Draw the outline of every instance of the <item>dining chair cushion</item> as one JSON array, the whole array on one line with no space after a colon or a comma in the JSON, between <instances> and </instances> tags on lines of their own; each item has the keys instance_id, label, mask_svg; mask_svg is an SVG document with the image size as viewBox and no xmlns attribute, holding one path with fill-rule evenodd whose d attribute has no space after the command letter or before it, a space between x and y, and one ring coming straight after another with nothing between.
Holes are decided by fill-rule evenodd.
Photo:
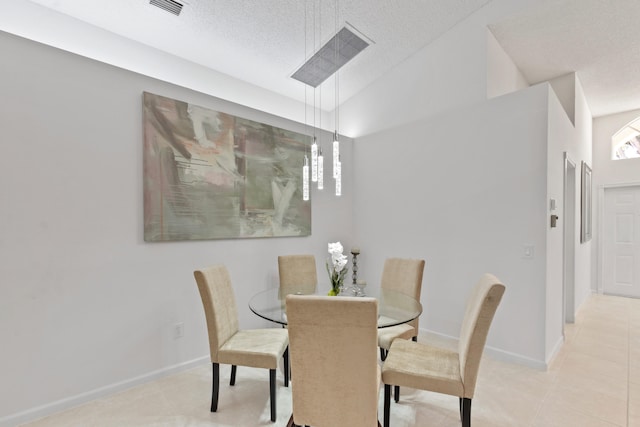
<instances>
[{"instance_id":1,"label":"dining chair cushion","mask_svg":"<svg viewBox=\"0 0 640 427\"><path fill-rule=\"evenodd\" d=\"M461 396L465 393L460 374L458 352L432 346L422 343L405 340L398 340L393 343L392 350L384 363L384 378L385 384L397 384L423 390L425 384L429 384L429 390L436 392L457 396Z\"/></svg>"},{"instance_id":2,"label":"dining chair cushion","mask_svg":"<svg viewBox=\"0 0 640 427\"><path fill-rule=\"evenodd\" d=\"M276 374L278 366L278 360L281 356L284 361L284 385L288 386L289 371L288 360L288 331L278 328L239 330L238 314L233 289L227 268L223 265L217 265L194 271L194 275L202 301L207 325L212 366L212 377L211 412L216 412L218 407L219 387L219 364L228 364L232 366L230 381L230 387L235 384L237 366L244 366L269 369L270 416L272 421L276 421Z\"/></svg>"},{"instance_id":3,"label":"dining chair cushion","mask_svg":"<svg viewBox=\"0 0 640 427\"><path fill-rule=\"evenodd\" d=\"M479 367L489 328L506 287L492 274L484 274L472 290L467 300L458 343L458 350L454 351L412 341L398 340L393 342L383 368L383 383L406 386L449 394L463 398L473 398Z\"/></svg>"},{"instance_id":4,"label":"dining chair cushion","mask_svg":"<svg viewBox=\"0 0 640 427\"><path fill-rule=\"evenodd\" d=\"M379 347L386 349L390 348L392 342L397 338L408 340L412 338L417 335L415 328L409 324L402 324L398 325L389 327L381 328L378 331L378 343Z\"/></svg>"},{"instance_id":5,"label":"dining chair cushion","mask_svg":"<svg viewBox=\"0 0 640 427\"><path fill-rule=\"evenodd\" d=\"M425 261L417 259L389 258L385 260L381 280L381 288L386 289L394 290L420 301L423 276ZM384 356L394 340L398 338L405 339L411 339L418 336L419 330L419 317L405 324L387 328L381 328L378 332L378 345L381 350L381 355L384 361Z\"/></svg>"},{"instance_id":6,"label":"dining chair cushion","mask_svg":"<svg viewBox=\"0 0 640 427\"><path fill-rule=\"evenodd\" d=\"M457 351L406 340L394 340L390 348L382 370L384 386L384 427L390 427L390 397L392 384L397 389L401 386L408 386L413 388L457 396L459 400L459 407L462 426L467 427L471 426L471 402L474 395L480 362L490 326L506 287L492 274L484 274L473 288L468 297L461 328ZM396 403L399 397L396 392Z\"/></svg>"},{"instance_id":7,"label":"dining chair cushion","mask_svg":"<svg viewBox=\"0 0 640 427\"><path fill-rule=\"evenodd\" d=\"M298 425L310 425L315 427L354 426L377 426L377 411L381 369L377 362L377 299L365 297L342 297L289 295L286 299L289 324L290 362L292 373L292 392L293 420Z\"/></svg>"},{"instance_id":8,"label":"dining chair cushion","mask_svg":"<svg viewBox=\"0 0 640 427\"><path fill-rule=\"evenodd\" d=\"M496 311L506 288L494 275L484 274L477 285L473 288L467 302L458 344L458 348L460 369L465 387L465 397L473 397L480 363L489 330Z\"/></svg>"},{"instance_id":9,"label":"dining chair cushion","mask_svg":"<svg viewBox=\"0 0 640 427\"><path fill-rule=\"evenodd\" d=\"M317 284L317 277L316 264L314 255L283 255L278 256L279 284L281 290L286 294L298 292L308 294L312 293L316 290Z\"/></svg>"},{"instance_id":10,"label":"dining chair cushion","mask_svg":"<svg viewBox=\"0 0 640 427\"><path fill-rule=\"evenodd\" d=\"M210 348L211 363L220 363L218 359L218 355L220 347L239 331L239 326L236 302L230 277L227 269L223 266L216 266L196 271L194 273L205 311Z\"/></svg>"},{"instance_id":11,"label":"dining chair cushion","mask_svg":"<svg viewBox=\"0 0 640 427\"><path fill-rule=\"evenodd\" d=\"M381 279L381 287L383 288L396 290L419 300L421 292L421 286L425 262L424 260L415 259L393 258L386 259L383 267L383 271Z\"/></svg>"},{"instance_id":12,"label":"dining chair cushion","mask_svg":"<svg viewBox=\"0 0 640 427\"><path fill-rule=\"evenodd\" d=\"M279 360L283 354L287 347L287 330L274 328L255 330L256 329L241 330L223 344L218 353L218 363L269 369L277 369Z\"/></svg>"}]
</instances>

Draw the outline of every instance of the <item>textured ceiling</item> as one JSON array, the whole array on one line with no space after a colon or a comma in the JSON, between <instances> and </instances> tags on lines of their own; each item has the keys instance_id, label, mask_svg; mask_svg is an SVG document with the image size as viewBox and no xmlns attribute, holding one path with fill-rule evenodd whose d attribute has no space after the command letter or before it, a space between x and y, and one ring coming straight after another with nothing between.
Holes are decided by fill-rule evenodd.
<instances>
[{"instance_id":1,"label":"textured ceiling","mask_svg":"<svg viewBox=\"0 0 640 427\"><path fill-rule=\"evenodd\" d=\"M375 42L340 70L339 101L343 102L492 0L231 0L185 0L182 14L178 17L150 5L147 0L30 0L40 5L71 16L109 31L297 100L305 101L305 86L289 77L315 49L325 42L346 22ZM593 115L599 116L640 108L640 39L637 28L640 11L640 0L539 0L531 3L534 7L521 14L491 25L490 29L530 83L537 83L572 72L577 72ZM335 104L334 91L323 91L322 108L330 110ZM325 85L334 83L330 78ZM339 12L336 20L336 3Z\"/></svg>"},{"instance_id":2,"label":"textured ceiling","mask_svg":"<svg viewBox=\"0 0 640 427\"><path fill-rule=\"evenodd\" d=\"M505 21L490 26L492 33L523 73L529 83L538 83L571 72L577 72L584 89L592 114L596 117L640 108L640 39L638 28L640 17L640 0L566 0L549 2L545 6Z\"/></svg>"},{"instance_id":3,"label":"textured ceiling","mask_svg":"<svg viewBox=\"0 0 640 427\"><path fill-rule=\"evenodd\" d=\"M187 0L179 18L150 4L147 0L31 0L35 3L79 19L112 32L292 98L304 101L304 86L289 77L313 52L313 46L318 47L335 35L337 25L341 27L347 22L375 43L343 67L340 72L339 97L341 103L364 88L393 67L432 41L491 0L431 0L427 1L389 0L341 0L337 1L291 0ZM322 101L324 105L335 105L333 90ZM339 12L337 23L335 9L336 2ZM332 78L324 84L332 84Z\"/></svg>"}]
</instances>

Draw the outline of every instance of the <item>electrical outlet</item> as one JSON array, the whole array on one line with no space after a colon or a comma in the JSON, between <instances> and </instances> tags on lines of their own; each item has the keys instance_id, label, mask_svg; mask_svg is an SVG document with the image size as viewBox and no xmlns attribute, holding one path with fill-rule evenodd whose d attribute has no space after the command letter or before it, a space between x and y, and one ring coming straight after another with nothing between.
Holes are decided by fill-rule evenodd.
<instances>
[{"instance_id":1,"label":"electrical outlet","mask_svg":"<svg viewBox=\"0 0 640 427\"><path fill-rule=\"evenodd\" d=\"M533 259L534 257L534 246L530 245L525 245L524 248L522 257L525 259Z\"/></svg>"},{"instance_id":2,"label":"electrical outlet","mask_svg":"<svg viewBox=\"0 0 640 427\"><path fill-rule=\"evenodd\" d=\"M174 338L176 339L180 338L184 336L184 323L180 322L180 323L175 324L174 329Z\"/></svg>"}]
</instances>

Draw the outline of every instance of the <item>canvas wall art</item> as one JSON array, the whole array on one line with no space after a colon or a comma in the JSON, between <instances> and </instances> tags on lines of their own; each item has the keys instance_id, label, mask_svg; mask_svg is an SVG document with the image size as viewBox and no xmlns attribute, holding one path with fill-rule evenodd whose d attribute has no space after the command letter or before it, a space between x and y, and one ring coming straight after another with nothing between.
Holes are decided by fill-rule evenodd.
<instances>
[{"instance_id":1,"label":"canvas wall art","mask_svg":"<svg viewBox=\"0 0 640 427\"><path fill-rule=\"evenodd\" d=\"M306 236L311 234L311 204L302 200L302 167L304 157L309 145L309 136L161 96L145 92L143 96L144 144L144 241L165 241L291 236Z\"/></svg>"}]
</instances>

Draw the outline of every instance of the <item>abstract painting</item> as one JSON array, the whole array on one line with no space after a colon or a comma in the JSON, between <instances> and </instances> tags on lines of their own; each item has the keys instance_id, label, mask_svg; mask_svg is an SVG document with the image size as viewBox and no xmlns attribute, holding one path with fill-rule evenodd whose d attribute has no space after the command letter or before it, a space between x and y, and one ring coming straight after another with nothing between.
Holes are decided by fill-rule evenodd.
<instances>
[{"instance_id":1,"label":"abstract painting","mask_svg":"<svg viewBox=\"0 0 640 427\"><path fill-rule=\"evenodd\" d=\"M302 197L302 170L303 160L309 146L309 136L150 93L143 93L144 146L144 241L163 241L298 236L311 235L311 204Z\"/></svg>"}]
</instances>

